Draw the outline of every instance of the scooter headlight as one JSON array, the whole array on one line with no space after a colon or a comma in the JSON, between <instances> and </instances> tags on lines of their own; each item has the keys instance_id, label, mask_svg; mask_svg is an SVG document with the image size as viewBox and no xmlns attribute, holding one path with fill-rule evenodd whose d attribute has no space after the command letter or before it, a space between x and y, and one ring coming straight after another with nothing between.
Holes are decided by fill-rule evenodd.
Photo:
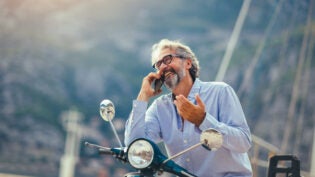
<instances>
[{"instance_id":1,"label":"scooter headlight","mask_svg":"<svg viewBox=\"0 0 315 177\"><path fill-rule=\"evenodd\" d=\"M146 168L151 165L152 162L154 157L154 150L152 145L151 144L151 143L144 139L138 139L131 143L128 149L128 153L127 151L129 163L135 168L138 169L142 169Z\"/></svg>"}]
</instances>

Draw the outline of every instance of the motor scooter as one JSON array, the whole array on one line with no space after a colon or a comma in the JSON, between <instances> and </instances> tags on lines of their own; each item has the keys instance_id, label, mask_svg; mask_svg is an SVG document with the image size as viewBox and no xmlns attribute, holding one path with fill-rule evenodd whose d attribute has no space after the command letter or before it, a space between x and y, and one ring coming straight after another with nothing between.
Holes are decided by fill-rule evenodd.
<instances>
[{"instance_id":1,"label":"motor scooter","mask_svg":"<svg viewBox=\"0 0 315 177\"><path fill-rule=\"evenodd\" d=\"M98 150L99 154L112 155L123 163L129 163L136 171L125 174L124 177L149 177L161 175L163 172L167 172L176 175L180 177L197 177L176 163L171 159L173 159L197 147L202 146L208 150L213 151L221 147L223 142L223 138L221 133L214 129L209 129L202 132L200 138L200 142L170 157L165 156L160 150L158 146L152 141L148 139L143 138L139 138L130 143L127 147L123 147L112 121L115 115L115 108L113 103L109 100L105 99L100 104L100 114L103 119L107 122L109 122L117 140L120 146L120 147L113 148L105 147L94 144L88 142L84 142L87 147L95 148Z\"/></svg>"}]
</instances>

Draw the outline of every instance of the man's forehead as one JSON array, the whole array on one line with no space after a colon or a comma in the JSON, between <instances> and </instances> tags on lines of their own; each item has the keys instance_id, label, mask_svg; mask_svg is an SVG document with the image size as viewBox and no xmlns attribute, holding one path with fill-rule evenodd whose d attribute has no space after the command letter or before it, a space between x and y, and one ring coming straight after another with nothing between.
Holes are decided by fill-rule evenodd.
<instances>
[{"instance_id":1,"label":"man's forehead","mask_svg":"<svg viewBox=\"0 0 315 177\"><path fill-rule=\"evenodd\" d=\"M169 54L173 54L173 50L172 50L168 48L166 48L156 51L156 53L155 53L153 58L152 59L152 64L153 64L165 56Z\"/></svg>"}]
</instances>

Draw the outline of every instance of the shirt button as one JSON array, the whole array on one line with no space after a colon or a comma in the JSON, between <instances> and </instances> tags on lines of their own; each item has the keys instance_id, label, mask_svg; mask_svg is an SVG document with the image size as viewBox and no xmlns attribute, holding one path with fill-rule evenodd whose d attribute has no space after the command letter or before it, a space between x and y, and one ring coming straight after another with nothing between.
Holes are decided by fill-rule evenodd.
<instances>
[{"instance_id":1,"label":"shirt button","mask_svg":"<svg viewBox=\"0 0 315 177\"><path fill-rule=\"evenodd\" d=\"M187 157L186 162L190 162L190 159L188 158Z\"/></svg>"},{"instance_id":2,"label":"shirt button","mask_svg":"<svg viewBox=\"0 0 315 177\"><path fill-rule=\"evenodd\" d=\"M187 142L187 140L184 140L185 145Z\"/></svg>"}]
</instances>

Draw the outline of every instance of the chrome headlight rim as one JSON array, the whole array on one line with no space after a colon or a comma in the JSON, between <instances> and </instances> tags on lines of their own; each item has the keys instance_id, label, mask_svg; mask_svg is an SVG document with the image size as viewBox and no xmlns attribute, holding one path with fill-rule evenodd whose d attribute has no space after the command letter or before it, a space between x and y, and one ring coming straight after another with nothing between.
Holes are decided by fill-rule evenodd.
<instances>
[{"instance_id":1,"label":"chrome headlight rim","mask_svg":"<svg viewBox=\"0 0 315 177\"><path fill-rule=\"evenodd\" d=\"M151 142L144 138L141 138L134 140L129 146L127 150L127 157L129 162L131 166L137 169L143 169L147 168L151 166L153 162L155 154L154 148ZM150 157L150 159L146 159L146 160L140 157L134 156L135 155L131 153L134 153L136 149L137 150L139 151L138 147L142 146L142 149L144 145L149 151L150 152L146 152L140 151L141 152L146 154L142 154L142 156L146 156L148 153ZM143 164L140 164L135 161L138 160L142 160ZM134 160L135 159L137 160Z\"/></svg>"}]
</instances>

